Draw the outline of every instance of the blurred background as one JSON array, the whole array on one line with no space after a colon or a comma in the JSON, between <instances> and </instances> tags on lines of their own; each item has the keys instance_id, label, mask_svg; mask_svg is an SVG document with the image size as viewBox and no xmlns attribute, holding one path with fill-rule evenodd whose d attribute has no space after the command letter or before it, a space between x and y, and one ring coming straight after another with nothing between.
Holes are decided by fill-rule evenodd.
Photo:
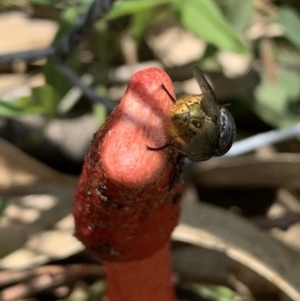
<instances>
[{"instance_id":1,"label":"blurred background","mask_svg":"<svg viewBox=\"0 0 300 301\"><path fill-rule=\"evenodd\" d=\"M295 0L117 0L107 14L85 26L75 42L63 44L76 24L86 15L94 0L1 0L0 5L0 290L0 300L99 300L103 293L105 275L98 265L85 253L81 245L73 236L73 221L71 213L71 201L84 158L93 135L122 97L131 76L138 70L152 66L164 69L173 81L177 96L188 94L199 94L200 90L192 75L192 67L195 63L203 70L212 86L220 103L228 106L235 119L237 127L237 141L265 132L297 126L300 120L300 2ZM188 164L184 171L186 186L183 204L194 206L194 210L183 209L181 225L174 231L173 263L179 300L300 300L300 146L300 130L277 144L262 144L253 148L249 139L249 151L242 155L233 155L195 164ZM17 54L29 50L27 58ZM197 230L197 235L191 240L192 229ZM84 93L78 86L78 81L84 86ZM56 48L59 59L52 57ZM41 50L41 55L33 54L34 50Z\"/></svg>"}]
</instances>

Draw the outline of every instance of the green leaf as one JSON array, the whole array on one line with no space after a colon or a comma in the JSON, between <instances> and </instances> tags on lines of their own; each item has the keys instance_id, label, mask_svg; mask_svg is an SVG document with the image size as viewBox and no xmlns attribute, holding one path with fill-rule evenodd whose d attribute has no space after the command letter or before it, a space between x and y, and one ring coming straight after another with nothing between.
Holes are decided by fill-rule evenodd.
<instances>
[{"instance_id":1,"label":"green leaf","mask_svg":"<svg viewBox=\"0 0 300 301\"><path fill-rule=\"evenodd\" d=\"M23 110L15 105L16 104L11 102L5 101L1 101L0 99L0 117L7 118L15 118L20 116L23 114Z\"/></svg>"},{"instance_id":2,"label":"green leaf","mask_svg":"<svg viewBox=\"0 0 300 301\"><path fill-rule=\"evenodd\" d=\"M300 116L299 111L296 106L296 102L300 95L300 79L297 74L289 71L280 70L278 73L278 83L272 83L267 79L265 74L262 74L262 80L255 92L256 102L254 106L254 109L259 116L268 123L276 127L286 127L300 121Z\"/></svg>"},{"instance_id":3,"label":"green leaf","mask_svg":"<svg viewBox=\"0 0 300 301\"><path fill-rule=\"evenodd\" d=\"M0 197L0 217L1 217L6 209L11 203L11 199L6 197Z\"/></svg>"},{"instance_id":4,"label":"green leaf","mask_svg":"<svg viewBox=\"0 0 300 301\"><path fill-rule=\"evenodd\" d=\"M15 100L15 105L22 113L22 115L39 114L45 114L45 109L40 103L36 103L36 102L32 95L28 96L27 96L19 98L16 102Z\"/></svg>"},{"instance_id":5,"label":"green leaf","mask_svg":"<svg viewBox=\"0 0 300 301\"><path fill-rule=\"evenodd\" d=\"M254 9L253 1L251 0L228 0L226 1L219 1L222 6L222 10L225 16L228 20L235 30L236 32L241 33L249 26Z\"/></svg>"},{"instance_id":6,"label":"green leaf","mask_svg":"<svg viewBox=\"0 0 300 301\"><path fill-rule=\"evenodd\" d=\"M35 106L40 107L44 108L44 114L48 115L48 116L52 117L54 116L56 112L57 102L55 98L55 94L52 87L51 86L46 84L46 85L39 87L33 88L32 91L32 99L34 104L38 104Z\"/></svg>"},{"instance_id":7,"label":"green leaf","mask_svg":"<svg viewBox=\"0 0 300 301\"><path fill-rule=\"evenodd\" d=\"M194 284L193 287L198 294L200 296L204 299L206 300L219 301L233 301L237 299L237 293L232 290L226 287L222 286L206 285L198 284Z\"/></svg>"},{"instance_id":8,"label":"green leaf","mask_svg":"<svg viewBox=\"0 0 300 301\"><path fill-rule=\"evenodd\" d=\"M299 32L300 24L300 16L291 8L287 7L283 7L279 9L279 10L277 22L281 24L283 26L284 30L284 34L287 39L297 47L300 48L300 36Z\"/></svg>"},{"instance_id":9,"label":"green leaf","mask_svg":"<svg viewBox=\"0 0 300 301\"><path fill-rule=\"evenodd\" d=\"M34 4L49 5L53 5L64 2L61 0L29 0L29 2Z\"/></svg>"},{"instance_id":10,"label":"green leaf","mask_svg":"<svg viewBox=\"0 0 300 301\"><path fill-rule=\"evenodd\" d=\"M180 20L185 27L198 36L221 49L238 53L247 53L247 50L245 46L238 37L225 19L216 3L211 0L184 0L186 1L176 0L177 7Z\"/></svg>"},{"instance_id":11,"label":"green leaf","mask_svg":"<svg viewBox=\"0 0 300 301\"><path fill-rule=\"evenodd\" d=\"M148 11L149 10L142 10L138 12L134 13L131 18L130 31L130 36L131 36L137 40L139 40L142 36L145 31L150 24L153 19L153 13Z\"/></svg>"},{"instance_id":12,"label":"green leaf","mask_svg":"<svg viewBox=\"0 0 300 301\"><path fill-rule=\"evenodd\" d=\"M281 48L277 48L275 52L276 57L276 61L283 64L287 68L291 67L296 66L299 64L300 59L300 55L299 50L298 50L294 48L288 48L285 47Z\"/></svg>"},{"instance_id":13,"label":"green leaf","mask_svg":"<svg viewBox=\"0 0 300 301\"><path fill-rule=\"evenodd\" d=\"M53 117L56 111L56 103L54 99L54 92L51 86L45 84L44 86L33 88L30 96L25 96L20 98L15 101L0 101L0 116L7 118L15 118L23 115L36 114L40 114L45 115L49 117Z\"/></svg>"},{"instance_id":14,"label":"green leaf","mask_svg":"<svg viewBox=\"0 0 300 301\"><path fill-rule=\"evenodd\" d=\"M114 19L119 17L136 13L142 10L149 9L154 7L160 5L168 4L174 2L174 0L122 0L124 1L120 1L116 2L113 8L108 14L105 18L106 19Z\"/></svg>"},{"instance_id":15,"label":"green leaf","mask_svg":"<svg viewBox=\"0 0 300 301\"><path fill-rule=\"evenodd\" d=\"M105 122L107 116L107 112L106 107L102 104L101 104L98 103L93 105L93 111L94 119L96 123L96 126L99 127Z\"/></svg>"},{"instance_id":16,"label":"green leaf","mask_svg":"<svg viewBox=\"0 0 300 301\"><path fill-rule=\"evenodd\" d=\"M164 9L162 10L158 8L157 9L153 8L153 9L149 8L151 9L147 9L141 10L135 13L131 16L130 28L129 33L131 37L132 37L138 41L142 38L147 29L152 25L160 21L161 20L165 20L165 19L169 13L169 9Z\"/></svg>"},{"instance_id":17,"label":"green leaf","mask_svg":"<svg viewBox=\"0 0 300 301\"><path fill-rule=\"evenodd\" d=\"M42 106L38 105L31 105L32 99L31 97L23 97L15 101L0 101L0 117L7 118L15 118L19 117L23 115L36 114L44 114L46 109Z\"/></svg>"}]
</instances>

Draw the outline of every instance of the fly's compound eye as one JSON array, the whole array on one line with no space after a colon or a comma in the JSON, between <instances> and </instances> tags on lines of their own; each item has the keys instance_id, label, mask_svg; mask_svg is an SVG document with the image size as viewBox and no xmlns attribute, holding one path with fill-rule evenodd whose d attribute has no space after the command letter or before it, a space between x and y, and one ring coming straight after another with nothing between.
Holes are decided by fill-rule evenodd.
<instances>
[{"instance_id":1,"label":"fly's compound eye","mask_svg":"<svg viewBox=\"0 0 300 301\"><path fill-rule=\"evenodd\" d=\"M228 151L231 147L235 139L236 131L234 120L230 112L224 107L223 106L220 110L220 133L217 145L215 156L221 156L228 152Z\"/></svg>"}]
</instances>

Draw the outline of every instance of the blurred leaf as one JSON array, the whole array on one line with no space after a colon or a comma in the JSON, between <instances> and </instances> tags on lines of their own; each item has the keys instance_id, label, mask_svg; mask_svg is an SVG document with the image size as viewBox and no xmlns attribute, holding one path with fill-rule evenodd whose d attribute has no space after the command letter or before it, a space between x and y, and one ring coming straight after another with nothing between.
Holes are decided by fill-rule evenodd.
<instances>
[{"instance_id":1,"label":"blurred leaf","mask_svg":"<svg viewBox=\"0 0 300 301\"><path fill-rule=\"evenodd\" d=\"M44 108L44 113L50 116L54 117L56 110L56 106L57 102L55 98L55 94L52 87L49 85L43 85L45 86L37 87L32 89L32 96L33 104L35 104Z\"/></svg>"},{"instance_id":2,"label":"blurred leaf","mask_svg":"<svg viewBox=\"0 0 300 301\"><path fill-rule=\"evenodd\" d=\"M219 1L222 6L225 17L227 18L232 25L236 32L241 33L247 28L250 22L253 11L254 13L254 8L253 1L251 0L246 0L242 1L238 0L229 0L225 1Z\"/></svg>"},{"instance_id":3,"label":"blurred leaf","mask_svg":"<svg viewBox=\"0 0 300 301\"><path fill-rule=\"evenodd\" d=\"M71 87L71 86L67 79L63 76L59 74L51 58L47 63L44 71L46 79L46 82L52 86L54 90L56 95L55 99L58 101L64 96ZM62 15L59 30L52 44L54 45L63 37L67 35L70 31L75 21L79 18L79 14L77 8L78 7L71 7L65 11ZM67 66L73 69L76 68L77 62L74 58L69 58L66 62Z\"/></svg>"},{"instance_id":4,"label":"blurred leaf","mask_svg":"<svg viewBox=\"0 0 300 301\"><path fill-rule=\"evenodd\" d=\"M29 95L31 96L27 96L19 98L15 103L15 106L21 110L23 115L30 114L44 114L45 112L44 108L42 104L37 102L35 98L34 99L33 94Z\"/></svg>"},{"instance_id":5,"label":"blurred leaf","mask_svg":"<svg viewBox=\"0 0 300 301\"><path fill-rule=\"evenodd\" d=\"M276 60L279 62L284 64L287 68L299 66L300 58L300 54L298 50L293 48L288 48L290 49L284 48L278 48L275 53L276 55Z\"/></svg>"},{"instance_id":6,"label":"blurred leaf","mask_svg":"<svg viewBox=\"0 0 300 301\"><path fill-rule=\"evenodd\" d=\"M30 3L38 4L47 5L53 5L64 2L61 0L29 0Z\"/></svg>"},{"instance_id":7,"label":"blurred leaf","mask_svg":"<svg viewBox=\"0 0 300 301\"><path fill-rule=\"evenodd\" d=\"M130 30L130 35L135 39L138 41L141 39L144 33L150 25L152 25L163 18L168 14L168 10L154 10L144 9L132 15L131 19Z\"/></svg>"},{"instance_id":8,"label":"blurred leaf","mask_svg":"<svg viewBox=\"0 0 300 301\"><path fill-rule=\"evenodd\" d=\"M132 15L131 19L130 30L130 35L137 40L139 40L140 39L147 28L151 23L153 16L152 12L149 12L149 10L142 10Z\"/></svg>"},{"instance_id":9,"label":"blurred leaf","mask_svg":"<svg viewBox=\"0 0 300 301\"><path fill-rule=\"evenodd\" d=\"M103 104L97 103L93 105L93 113L96 124L96 127L100 127L105 121L107 116L107 112L106 108Z\"/></svg>"},{"instance_id":10,"label":"blurred leaf","mask_svg":"<svg viewBox=\"0 0 300 301\"><path fill-rule=\"evenodd\" d=\"M280 8L279 9L277 22L278 22L283 26L284 30L284 34L288 40L292 43L297 47L300 47L300 36L299 32L300 24L300 16L291 8L285 6Z\"/></svg>"},{"instance_id":11,"label":"blurred leaf","mask_svg":"<svg viewBox=\"0 0 300 301\"><path fill-rule=\"evenodd\" d=\"M15 118L23 115L32 114L44 114L45 112L45 108L40 104L35 104L34 102L34 98L31 96L25 96L20 98L16 101L0 101L0 116L6 118Z\"/></svg>"},{"instance_id":12,"label":"blurred leaf","mask_svg":"<svg viewBox=\"0 0 300 301\"><path fill-rule=\"evenodd\" d=\"M211 43L221 49L239 53L247 53L247 49L239 39L222 14L215 2L210 0L187 0L185 1L177 0L176 5L177 3L178 12L180 20L185 27L198 36Z\"/></svg>"},{"instance_id":13,"label":"blurred leaf","mask_svg":"<svg viewBox=\"0 0 300 301\"><path fill-rule=\"evenodd\" d=\"M90 6L94 1L95 0L81 0L76 6L76 8L77 14L82 15L86 14Z\"/></svg>"},{"instance_id":14,"label":"blurred leaf","mask_svg":"<svg viewBox=\"0 0 300 301\"><path fill-rule=\"evenodd\" d=\"M2 216L6 208L11 204L11 200L9 198L1 197L0 198L0 217Z\"/></svg>"},{"instance_id":15,"label":"blurred leaf","mask_svg":"<svg viewBox=\"0 0 300 301\"><path fill-rule=\"evenodd\" d=\"M105 280L101 279L92 284L88 289L88 294L89 298L88 300L92 301L96 301L100 300L104 297L105 293Z\"/></svg>"},{"instance_id":16,"label":"blurred leaf","mask_svg":"<svg viewBox=\"0 0 300 301\"><path fill-rule=\"evenodd\" d=\"M148 9L156 6L161 5L168 4L174 2L174 0L142 0L144 1L136 0L122 0L124 1L120 1L116 2L113 8L108 14L105 18L106 19L114 19L119 17L136 13L142 10Z\"/></svg>"},{"instance_id":17,"label":"blurred leaf","mask_svg":"<svg viewBox=\"0 0 300 301\"><path fill-rule=\"evenodd\" d=\"M180 20L185 27L204 39L222 49L240 53L246 53L247 49L246 48L236 35L223 16L218 7L213 1L205 0L188 0L184 1L178 0L146 0L142 1L136 0L125 0L116 3L113 9L106 17L106 19L113 19L124 15L142 13L136 16L133 16L135 22L133 32L139 36L145 29L148 24L151 14L149 14L149 9L159 5L172 4L180 16ZM248 13L251 6L245 8L245 14Z\"/></svg>"},{"instance_id":18,"label":"blurred leaf","mask_svg":"<svg viewBox=\"0 0 300 301\"><path fill-rule=\"evenodd\" d=\"M0 99L0 117L7 118L14 118L19 116L23 114L23 110L15 105L16 104L11 102L5 101L1 101Z\"/></svg>"},{"instance_id":19,"label":"blurred leaf","mask_svg":"<svg viewBox=\"0 0 300 301\"><path fill-rule=\"evenodd\" d=\"M270 124L277 127L285 127L300 121L299 109L295 109L295 101L300 97L300 80L297 74L289 71L281 70L278 73L278 82L274 84L269 81L263 73L262 76L262 80L255 92L256 102L254 108L257 114L264 120Z\"/></svg>"},{"instance_id":20,"label":"blurred leaf","mask_svg":"<svg viewBox=\"0 0 300 301\"><path fill-rule=\"evenodd\" d=\"M45 84L44 86L33 88L30 96L26 96L22 97L15 101L0 101L0 116L7 118L15 118L23 115L30 114L40 114L45 115L52 118L56 111L56 105L54 92L51 86Z\"/></svg>"},{"instance_id":21,"label":"blurred leaf","mask_svg":"<svg viewBox=\"0 0 300 301\"><path fill-rule=\"evenodd\" d=\"M195 284L194 286L199 295L204 298L213 301L232 301L236 300L236 293L232 290L226 287L222 286L217 286L205 285Z\"/></svg>"}]
</instances>

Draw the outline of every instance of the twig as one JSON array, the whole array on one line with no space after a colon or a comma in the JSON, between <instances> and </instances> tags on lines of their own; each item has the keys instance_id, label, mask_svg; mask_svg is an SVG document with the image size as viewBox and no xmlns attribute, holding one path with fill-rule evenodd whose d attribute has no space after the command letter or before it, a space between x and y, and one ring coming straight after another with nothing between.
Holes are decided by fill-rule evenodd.
<instances>
[{"instance_id":1,"label":"twig","mask_svg":"<svg viewBox=\"0 0 300 301\"><path fill-rule=\"evenodd\" d=\"M115 106L109 99L97 95L94 90L83 84L78 76L63 63L75 50L80 43L89 35L96 20L104 16L111 8L115 0L95 0L90 6L88 11L73 27L68 35L60 39L55 47L50 47L45 49L6 54L0 56L0 64L9 63L18 60L33 61L45 57L51 57L54 61L59 72L69 80L72 85L79 87L87 98L94 102L98 102L102 103L111 111Z\"/></svg>"},{"instance_id":2,"label":"twig","mask_svg":"<svg viewBox=\"0 0 300 301\"><path fill-rule=\"evenodd\" d=\"M64 281L64 279L58 275L53 277L47 274L31 279L29 282L15 285L11 287L5 289L0 293L0 297L1 301L13 301L23 299L41 292L52 289L56 288L62 285Z\"/></svg>"},{"instance_id":3,"label":"twig","mask_svg":"<svg viewBox=\"0 0 300 301\"><path fill-rule=\"evenodd\" d=\"M250 152L258 148L263 146L280 142L288 140L296 137L300 135L300 122L288 128L276 130L274 130L264 133L258 134L253 136L234 143L232 147L229 152L224 156L231 157L236 156Z\"/></svg>"},{"instance_id":4,"label":"twig","mask_svg":"<svg viewBox=\"0 0 300 301\"><path fill-rule=\"evenodd\" d=\"M70 33L59 41L55 49L55 52L53 56L56 66L59 72L67 78L71 84L80 88L85 96L89 99L94 102L101 102L110 110L114 109L115 105L108 99L104 97L97 95L93 89L91 89L82 83L79 77L68 67L63 63L67 58L88 35L89 35L96 20L104 16L111 8L115 0L95 0L91 5L86 15L81 18L73 27Z\"/></svg>"},{"instance_id":5,"label":"twig","mask_svg":"<svg viewBox=\"0 0 300 301\"><path fill-rule=\"evenodd\" d=\"M54 48L50 47L49 48L32 50L30 51L18 52L1 55L0 56L0 64L4 64L13 62L17 60L21 60L28 61L28 62L37 60L43 58L48 57L53 55L55 51Z\"/></svg>"},{"instance_id":6,"label":"twig","mask_svg":"<svg viewBox=\"0 0 300 301\"><path fill-rule=\"evenodd\" d=\"M237 278L234 274L230 274L228 278L229 283L233 286L237 293L237 295L235 299L237 301L254 301L256 300L253 295L250 289L244 283L237 279Z\"/></svg>"},{"instance_id":7,"label":"twig","mask_svg":"<svg viewBox=\"0 0 300 301\"><path fill-rule=\"evenodd\" d=\"M65 95L60 101L58 105L57 110L58 114L62 115L69 111L77 102L81 97L82 95L82 91L79 87L75 86L73 86ZM87 73L88 74L83 74L80 78L81 83L89 87L93 84L94 79L92 75Z\"/></svg>"},{"instance_id":8,"label":"twig","mask_svg":"<svg viewBox=\"0 0 300 301\"><path fill-rule=\"evenodd\" d=\"M263 38L259 41L259 50L262 60L267 79L272 83L275 84L277 83L276 64L274 58L272 47L272 44L270 40L271 39Z\"/></svg>"},{"instance_id":9,"label":"twig","mask_svg":"<svg viewBox=\"0 0 300 301\"><path fill-rule=\"evenodd\" d=\"M115 106L115 105L112 101L107 98L98 95L94 90L90 88L82 82L78 76L74 71L64 64L58 58L54 57L54 59L57 69L60 73L66 77L71 84L80 88L84 96L88 98L91 101L97 103L101 103L105 105L109 110L113 110Z\"/></svg>"},{"instance_id":10,"label":"twig","mask_svg":"<svg viewBox=\"0 0 300 301\"><path fill-rule=\"evenodd\" d=\"M111 8L115 0L95 0L91 5L86 15L81 18L73 27L69 35L61 39L58 43L55 49L55 56L60 58L61 60L65 60L88 35L89 35L96 20L103 17Z\"/></svg>"},{"instance_id":11,"label":"twig","mask_svg":"<svg viewBox=\"0 0 300 301\"><path fill-rule=\"evenodd\" d=\"M13 285L2 290L0 294L0 301L11 301L23 299L35 295L35 294L61 287L72 287L78 279L94 277L104 277L104 269L97 264L73 264L65 266L54 265L44 266L35 268L25 271L0 272L0 287L4 287L9 285ZM70 290L64 290L68 292Z\"/></svg>"},{"instance_id":12,"label":"twig","mask_svg":"<svg viewBox=\"0 0 300 301\"><path fill-rule=\"evenodd\" d=\"M285 231L287 230L293 225L300 222L300 215L299 213L289 212L283 216L278 218L271 219L267 217L264 216L260 217L256 217L251 219L254 224L260 228L264 230L269 230L273 228L278 228Z\"/></svg>"}]
</instances>

